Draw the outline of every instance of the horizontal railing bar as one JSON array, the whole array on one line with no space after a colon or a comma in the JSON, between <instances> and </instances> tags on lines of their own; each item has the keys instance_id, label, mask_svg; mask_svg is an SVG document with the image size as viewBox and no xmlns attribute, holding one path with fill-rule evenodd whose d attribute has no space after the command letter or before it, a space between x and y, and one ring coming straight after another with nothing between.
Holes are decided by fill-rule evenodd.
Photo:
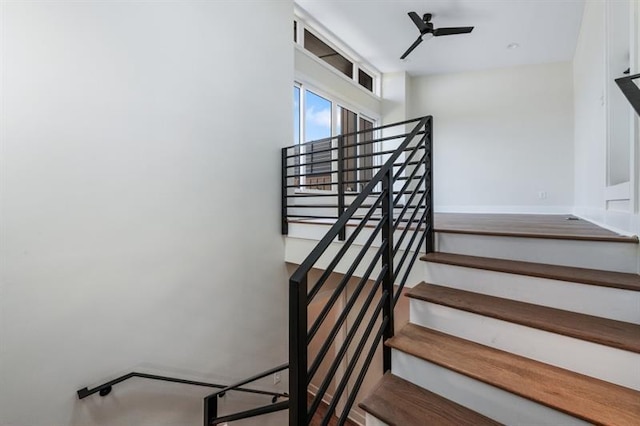
<instances>
[{"instance_id":1,"label":"horizontal railing bar","mask_svg":"<svg viewBox=\"0 0 640 426\"><path fill-rule=\"evenodd\" d=\"M308 411L308 419L312 418L329 386L347 351L350 343L357 332L357 328L352 328L345 339L328 370L324 379L319 387ZM386 301L387 303L390 296L385 289L376 307L372 313L371 318L367 324L366 331L370 332L379 316Z\"/></svg>"},{"instance_id":2,"label":"horizontal railing bar","mask_svg":"<svg viewBox=\"0 0 640 426\"><path fill-rule=\"evenodd\" d=\"M222 423L226 423L237 420L249 418L261 415L275 412L287 409L289 408L289 402L288 400L264 406L229 415L219 417L212 421L211 425L217 425Z\"/></svg>"},{"instance_id":3,"label":"horizontal railing bar","mask_svg":"<svg viewBox=\"0 0 640 426\"><path fill-rule=\"evenodd\" d=\"M289 209L304 208L336 208L338 204L299 204L295 205L288 206ZM424 205L410 205L400 204L394 207L394 209L407 208L424 208ZM373 205L362 205L358 208L365 208L369 209L373 207ZM379 205L377 208L381 208Z\"/></svg>"},{"instance_id":4,"label":"horizontal railing bar","mask_svg":"<svg viewBox=\"0 0 640 426\"><path fill-rule=\"evenodd\" d=\"M79 399L83 399L91 395L111 388L115 385L134 377L160 381L204 387L223 389L226 385L215 384L211 383L183 379L171 377L135 372L131 372L91 389L86 388L86 387L77 391L78 397ZM261 394L273 396L286 396L288 394L266 391L242 388L236 389L236 391L248 393Z\"/></svg>"},{"instance_id":5,"label":"horizontal railing bar","mask_svg":"<svg viewBox=\"0 0 640 426\"><path fill-rule=\"evenodd\" d=\"M324 192L320 193L314 193L308 192L310 193L305 193L291 194L287 195L287 198L298 198L317 197L335 197L338 195L337 192L328 193Z\"/></svg>"},{"instance_id":6,"label":"horizontal railing bar","mask_svg":"<svg viewBox=\"0 0 640 426\"><path fill-rule=\"evenodd\" d=\"M292 215L288 215L288 217L293 219L297 218L306 219L337 219L337 216L322 216L308 215L290 214Z\"/></svg>"},{"instance_id":7,"label":"horizontal railing bar","mask_svg":"<svg viewBox=\"0 0 640 426\"><path fill-rule=\"evenodd\" d=\"M338 192L334 192L328 193L329 192L314 193L308 192L310 193L303 193L293 194L287 195L287 198L298 198L319 197L334 197L338 196ZM368 196L379 195L383 193L380 191L372 191L368 193ZM395 195L398 194L406 194L412 191L406 191L402 192L398 191L391 192ZM352 193L354 194L348 193L344 195L351 196L356 197L362 193L360 192L358 193ZM425 191L423 190L418 191L418 193L422 193Z\"/></svg>"},{"instance_id":8,"label":"horizontal railing bar","mask_svg":"<svg viewBox=\"0 0 640 426\"><path fill-rule=\"evenodd\" d=\"M363 133L369 133L388 128L395 127L423 120L423 119L427 117L421 117L399 122L386 125L380 126L370 129L353 132L343 134L313 141L306 142L293 145L286 147L286 149L312 144L321 141L325 141L333 139L340 137L346 137L355 135Z\"/></svg>"},{"instance_id":9,"label":"horizontal railing bar","mask_svg":"<svg viewBox=\"0 0 640 426\"><path fill-rule=\"evenodd\" d=\"M392 154L396 152L405 152L412 151L415 147L408 147L401 150L391 150L372 152L374 153L361 154L353 156L345 156L342 160L348 160L368 157L372 157ZM336 159L329 160L325 160L314 162L308 162L300 164L286 165L285 168L290 168L306 166L329 163L339 161ZM289 157L291 158L299 156L308 156L317 154L323 151L315 151L317 152L301 154ZM419 144L417 149L424 149L424 147ZM292 175L287 175L287 177L292 177Z\"/></svg>"},{"instance_id":10,"label":"horizontal railing bar","mask_svg":"<svg viewBox=\"0 0 640 426\"><path fill-rule=\"evenodd\" d=\"M339 170L330 170L325 172L316 172L302 173L287 175L287 178L293 178L307 176L321 176L331 174L337 174ZM360 166L352 168L342 169L344 173L378 169L383 166L381 164L377 164L372 166ZM410 161L406 163L409 166L415 166L421 163L418 161ZM307 163L305 164L298 165L298 167L305 167L303 166L318 164L316 163ZM392 166L399 167L403 165L403 163L396 163ZM331 160L332 162L336 162L339 160Z\"/></svg>"},{"instance_id":11,"label":"horizontal railing bar","mask_svg":"<svg viewBox=\"0 0 640 426\"><path fill-rule=\"evenodd\" d=\"M288 188L300 188L311 187L324 186L328 186L337 185L337 182L331 181L333 182L319 183L299 184L286 185L285 187Z\"/></svg>"},{"instance_id":12,"label":"horizontal railing bar","mask_svg":"<svg viewBox=\"0 0 640 426\"><path fill-rule=\"evenodd\" d=\"M324 270L323 273L316 283L308 293L307 298L309 304L326 281L342 258L346 253L361 231L365 227L367 222L372 215L377 210L377 206L381 204L383 196L381 194L376 200L369 211L351 234L347 240L342 246L339 251L329 264Z\"/></svg>"},{"instance_id":13,"label":"horizontal railing bar","mask_svg":"<svg viewBox=\"0 0 640 426\"><path fill-rule=\"evenodd\" d=\"M339 419L338 424L343 425L346 421L348 416L357 396L373 358L381 341L384 331L387 326L389 321L389 317L385 317L374 339L374 342L368 353L357 378L354 384L349 397Z\"/></svg>"},{"instance_id":14,"label":"horizontal railing bar","mask_svg":"<svg viewBox=\"0 0 640 426\"><path fill-rule=\"evenodd\" d=\"M364 245L360 249L356 257L350 264L349 268L342 278L311 327L308 332L307 339L307 344L309 344L315 336L323 322L339 297L346 287L349 281L362 260L382 229L384 221L380 221L369 237ZM381 245L372 263L376 262L381 254L383 245Z\"/></svg>"},{"instance_id":15,"label":"horizontal railing bar","mask_svg":"<svg viewBox=\"0 0 640 426\"><path fill-rule=\"evenodd\" d=\"M336 174L339 172L336 170L326 170L328 171L316 172L312 172L296 174L286 176L287 179L305 177L322 176L334 174ZM316 163L312 163L313 165L318 164Z\"/></svg>"}]
</instances>

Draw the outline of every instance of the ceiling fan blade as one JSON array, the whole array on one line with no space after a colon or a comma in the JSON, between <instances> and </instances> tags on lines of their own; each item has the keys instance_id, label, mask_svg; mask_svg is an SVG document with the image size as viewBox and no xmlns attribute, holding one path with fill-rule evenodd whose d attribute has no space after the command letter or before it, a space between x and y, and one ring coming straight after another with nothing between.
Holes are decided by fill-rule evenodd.
<instances>
[{"instance_id":1,"label":"ceiling fan blade","mask_svg":"<svg viewBox=\"0 0 640 426\"><path fill-rule=\"evenodd\" d=\"M423 40L422 41L422 36L421 36L416 39L416 40L407 50L400 58L402 60L406 58Z\"/></svg>"},{"instance_id":2,"label":"ceiling fan blade","mask_svg":"<svg viewBox=\"0 0 640 426\"><path fill-rule=\"evenodd\" d=\"M419 15L415 12L409 12L408 14L421 33L425 32L428 28L427 26Z\"/></svg>"},{"instance_id":3,"label":"ceiling fan blade","mask_svg":"<svg viewBox=\"0 0 640 426\"><path fill-rule=\"evenodd\" d=\"M452 35L470 33L475 28L473 27L451 27L449 28L441 28L435 29L433 33L435 37L436 36L439 36Z\"/></svg>"}]
</instances>

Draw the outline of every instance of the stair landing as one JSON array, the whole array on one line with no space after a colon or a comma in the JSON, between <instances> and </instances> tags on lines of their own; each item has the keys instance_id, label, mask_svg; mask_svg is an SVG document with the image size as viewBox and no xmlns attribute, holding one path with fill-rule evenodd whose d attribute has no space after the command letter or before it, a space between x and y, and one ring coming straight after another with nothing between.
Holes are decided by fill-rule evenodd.
<instances>
[{"instance_id":1,"label":"stair landing","mask_svg":"<svg viewBox=\"0 0 640 426\"><path fill-rule=\"evenodd\" d=\"M572 215L510 214L484 214L462 213L436 213L434 219L436 232L481 235L539 238L597 241L622 242L638 244L638 236L627 236L619 234Z\"/></svg>"}]
</instances>

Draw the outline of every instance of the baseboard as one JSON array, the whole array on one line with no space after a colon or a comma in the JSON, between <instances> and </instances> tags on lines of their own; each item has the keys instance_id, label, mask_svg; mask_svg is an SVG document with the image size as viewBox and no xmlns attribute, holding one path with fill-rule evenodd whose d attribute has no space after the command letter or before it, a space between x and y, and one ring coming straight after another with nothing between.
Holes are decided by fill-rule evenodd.
<instances>
[{"instance_id":1,"label":"baseboard","mask_svg":"<svg viewBox=\"0 0 640 426\"><path fill-rule=\"evenodd\" d=\"M436 205L434 209L435 213L477 213L500 214L568 214L573 211L573 207L561 205L557 206L522 205L506 205L502 206L496 205L468 205L462 206L440 205Z\"/></svg>"},{"instance_id":2,"label":"baseboard","mask_svg":"<svg viewBox=\"0 0 640 426\"><path fill-rule=\"evenodd\" d=\"M640 236L640 215L631 213L611 211L603 209L582 207L574 207L573 214L581 218L594 223L597 225L623 235L636 236Z\"/></svg>"}]
</instances>

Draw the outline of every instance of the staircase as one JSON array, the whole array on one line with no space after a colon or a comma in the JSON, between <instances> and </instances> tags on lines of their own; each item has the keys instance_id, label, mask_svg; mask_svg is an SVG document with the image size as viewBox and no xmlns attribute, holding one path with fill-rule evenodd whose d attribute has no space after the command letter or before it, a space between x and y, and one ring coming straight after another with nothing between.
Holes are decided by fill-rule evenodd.
<instances>
[{"instance_id":1,"label":"staircase","mask_svg":"<svg viewBox=\"0 0 640 426\"><path fill-rule=\"evenodd\" d=\"M581 220L562 217L453 215L436 219L437 251L423 256L424 280L404 294L410 299L410 322L384 344L392 350L392 367L359 406L367 412L367 426L392 425L570 425L579 424L640 425L640 277L637 273L638 238L620 236Z\"/></svg>"}]
</instances>

